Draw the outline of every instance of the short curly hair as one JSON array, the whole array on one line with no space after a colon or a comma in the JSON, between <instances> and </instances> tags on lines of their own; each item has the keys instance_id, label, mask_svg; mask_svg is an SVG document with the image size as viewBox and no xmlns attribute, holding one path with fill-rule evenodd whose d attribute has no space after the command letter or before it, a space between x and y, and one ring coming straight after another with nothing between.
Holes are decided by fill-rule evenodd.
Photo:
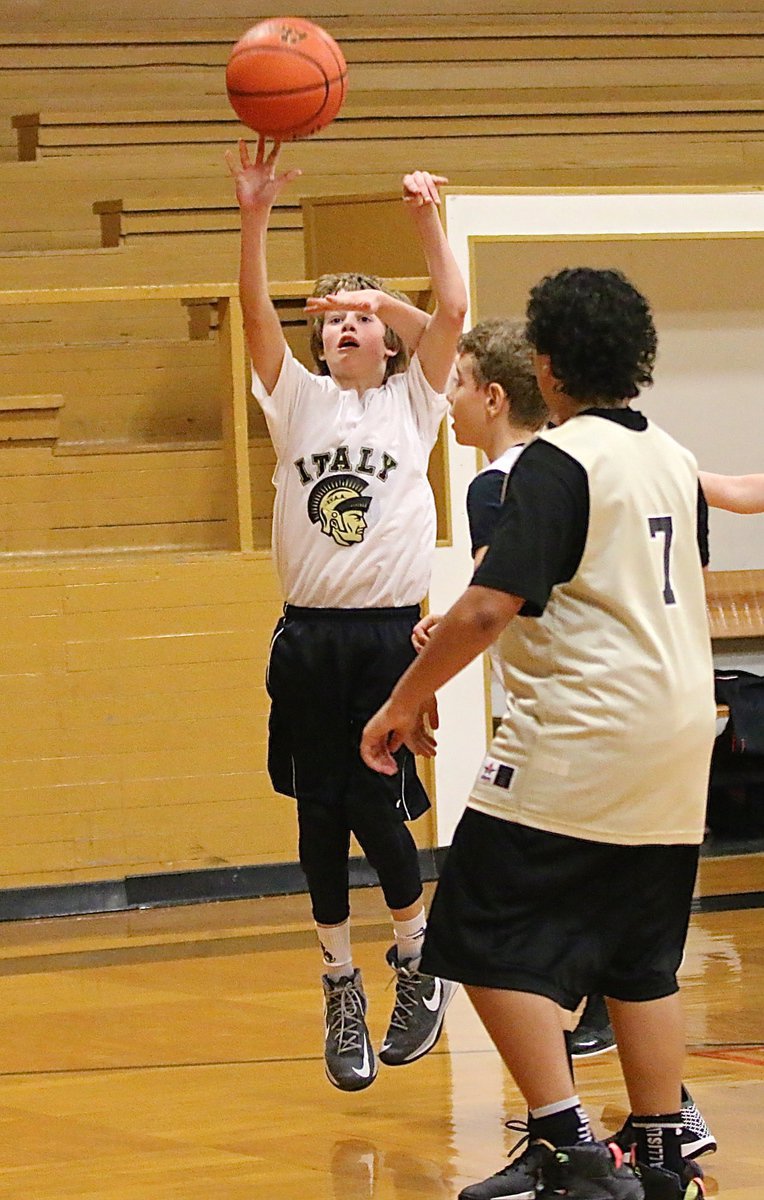
<instances>
[{"instance_id":1,"label":"short curly hair","mask_svg":"<svg viewBox=\"0 0 764 1200\"><path fill-rule=\"evenodd\" d=\"M657 337L649 303L618 269L566 268L543 279L531 291L527 309L526 335L537 353L549 356L552 370L564 393L575 400L609 406L638 397L641 387L651 385L657 345Z\"/></svg>"},{"instance_id":2,"label":"short curly hair","mask_svg":"<svg viewBox=\"0 0 764 1200\"><path fill-rule=\"evenodd\" d=\"M479 322L459 338L457 352L471 355L473 377L478 387L486 387L493 381L501 386L509 400L511 421L517 426L531 430L539 429L548 418L548 411L539 390L533 365L532 351L521 322L505 319L493 319Z\"/></svg>"},{"instance_id":3,"label":"short curly hair","mask_svg":"<svg viewBox=\"0 0 764 1200\"><path fill-rule=\"evenodd\" d=\"M357 273L345 272L336 274L324 274L316 279L313 292L314 296L325 296L341 290L351 291L369 289L380 290L398 299L410 304L409 298L401 292L389 287L379 276ZM387 325L384 340L387 347L397 352L386 361L385 380L394 374L404 371L409 364L409 353L401 338ZM323 349L322 332L324 321L324 314L319 314L312 319L310 335L310 348L319 373L326 375L330 374L329 368L322 357Z\"/></svg>"}]
</instances>

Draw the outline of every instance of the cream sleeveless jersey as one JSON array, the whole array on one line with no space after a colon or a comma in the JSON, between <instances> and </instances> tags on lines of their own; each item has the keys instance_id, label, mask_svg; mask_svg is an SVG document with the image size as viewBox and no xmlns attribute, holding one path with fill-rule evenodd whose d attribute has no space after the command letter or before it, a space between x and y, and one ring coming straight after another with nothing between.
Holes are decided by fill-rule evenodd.
<instances>
[{"instance_id":1,"label":"cream sleeveless jersey","mask_svg":"<svg viewBox=\"0 0 764 1200\"><path fill-rule=\"evenodd\" d=\"M435 501L427 477L427 465L447 404L444 396L429 387L416 354L405 372L391 376L384 385L363 394L340 389L331 377L311 374L287 349L276 386L269 395L253 371L253 393L261 405L277 455L272 547L285 601L293 605L318 608L400 607L419 603L428 591L436 531Z\"/></svg>"},{"instance_id":2,"label":"cream sleeveless jersey","mask_svg":"<svg viewBox=\"0 0 764 1200\"><path fill-rule=\"evenodd\" d=\"M649 421L640 433L597 415L584 414L538 436L578 463L588 485L588 517L581 556L572 577L552 588L541 616L517 616L499 639L508 708L476 780L468 805L491 815L563 835L618 844L699 843L703 837L709 764L715 729L713 671L697 532L697 466L691 454ZM510 480L509 497L521 474L519 463ZM492 568L490 547L484 563L490 580ZM473 580L480 585L481 567Z\"/></svg>"}]
</instances>

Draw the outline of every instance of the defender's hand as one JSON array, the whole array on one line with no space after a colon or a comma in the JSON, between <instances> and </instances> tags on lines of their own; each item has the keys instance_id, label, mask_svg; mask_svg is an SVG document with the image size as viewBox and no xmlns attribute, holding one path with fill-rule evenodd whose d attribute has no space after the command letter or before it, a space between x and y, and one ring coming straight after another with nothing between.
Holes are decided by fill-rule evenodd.
<instances>
[{"instance_id":1,"label":"defender's hand","mask_svg":"<svg viewBox=\"0 0 764 1200\"><path fill-rule=\"evenodd\" d=\"M432 696L414 713L394 710L389 700L365 726L361 744L361 756L368 767L386 775L394 775L399 771L393 755L404 743L414 754L424 757L435 757L436 743L431 731L438 727L438 714L436 698Z\"/></svg>"},{"instance_id":2,"label":"defender's hand","mask_svg":"<svg viewBox=\"0 0 764 1200\"><path fill-rule=\"evenodd\" d=\"M425 648L434 629L441 619L441 616L436 614L428 614L419 621L413 628L411 638L415 650L419 653Z\"/></svg>"}]
</instances>

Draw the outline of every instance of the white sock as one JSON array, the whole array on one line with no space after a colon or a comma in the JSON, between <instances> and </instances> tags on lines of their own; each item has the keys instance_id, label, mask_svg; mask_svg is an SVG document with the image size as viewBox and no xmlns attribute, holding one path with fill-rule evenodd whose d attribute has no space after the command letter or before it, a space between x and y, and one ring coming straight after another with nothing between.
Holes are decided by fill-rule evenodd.
<instances>
[{"instance_id":1,"label":"white sock","mask_svg":"<svg viewBox=\"0 0 764 1200\"><path fill-rule=\"evenodd\" d=\"M394 933L399 963L411 959L410 965L413 969L417 969L421 956L426 927L426 922L424 906L419 911L412 919L404 921L394 920Z\"/></svg>"},{"instance_id":2,"label":"white sock","mask_svg":"<svg viewBox=\"0 0 764 1200\"><path fill-rule=\"evenodd\" d=\"M316 923L316 929L322 953L325 972L330 978L336 980L340 978L352 976L354 972L350 936L350 918L340 925L332 926L324 926Z\"/></svg>"}]
</instances>

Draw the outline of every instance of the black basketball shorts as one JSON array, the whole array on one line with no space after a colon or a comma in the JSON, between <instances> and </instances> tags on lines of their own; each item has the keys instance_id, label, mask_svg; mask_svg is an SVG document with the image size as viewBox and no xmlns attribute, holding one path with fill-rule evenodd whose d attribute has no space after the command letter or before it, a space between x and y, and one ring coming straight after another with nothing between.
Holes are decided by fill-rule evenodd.
<instances>
[{"instance_id":1,"label":"black basketball shorts","mask_svg":"<svg viewBox=\"0 0 764 1200\"><path fill-rule=\"evenodd\" d=\"M594 992L625 1001L648 1001L677 991L676 975L685 943L699 851L696 845L615 845L568 837L519 825L467 808L458 826L446 858L429 915L422 967L425 972L479 987L521 991L544 995L573 1011L584 996Z\"/></svg>"},{"instance_id":2,"label":"black basketball shorts","mask_svg":"<svg viewBox=\"0 0 764 1200\"><path fill-rule=\"evenodd\" d=\"M415 655L410 632L419 618L419 607L349 610L300 608L288 605L273 634L265 683L270 697L268 768L274 789L303 803L343 804L352 829L356 805L364 806L367 826L371 806L381 821L415 819L429 808L429 799L417 774L415 757L403 746L396 756L399 768L396 776L384 776L368 768L360 757L360 740L366 723L382 704Z\"/></svg>"}]
</instances>

